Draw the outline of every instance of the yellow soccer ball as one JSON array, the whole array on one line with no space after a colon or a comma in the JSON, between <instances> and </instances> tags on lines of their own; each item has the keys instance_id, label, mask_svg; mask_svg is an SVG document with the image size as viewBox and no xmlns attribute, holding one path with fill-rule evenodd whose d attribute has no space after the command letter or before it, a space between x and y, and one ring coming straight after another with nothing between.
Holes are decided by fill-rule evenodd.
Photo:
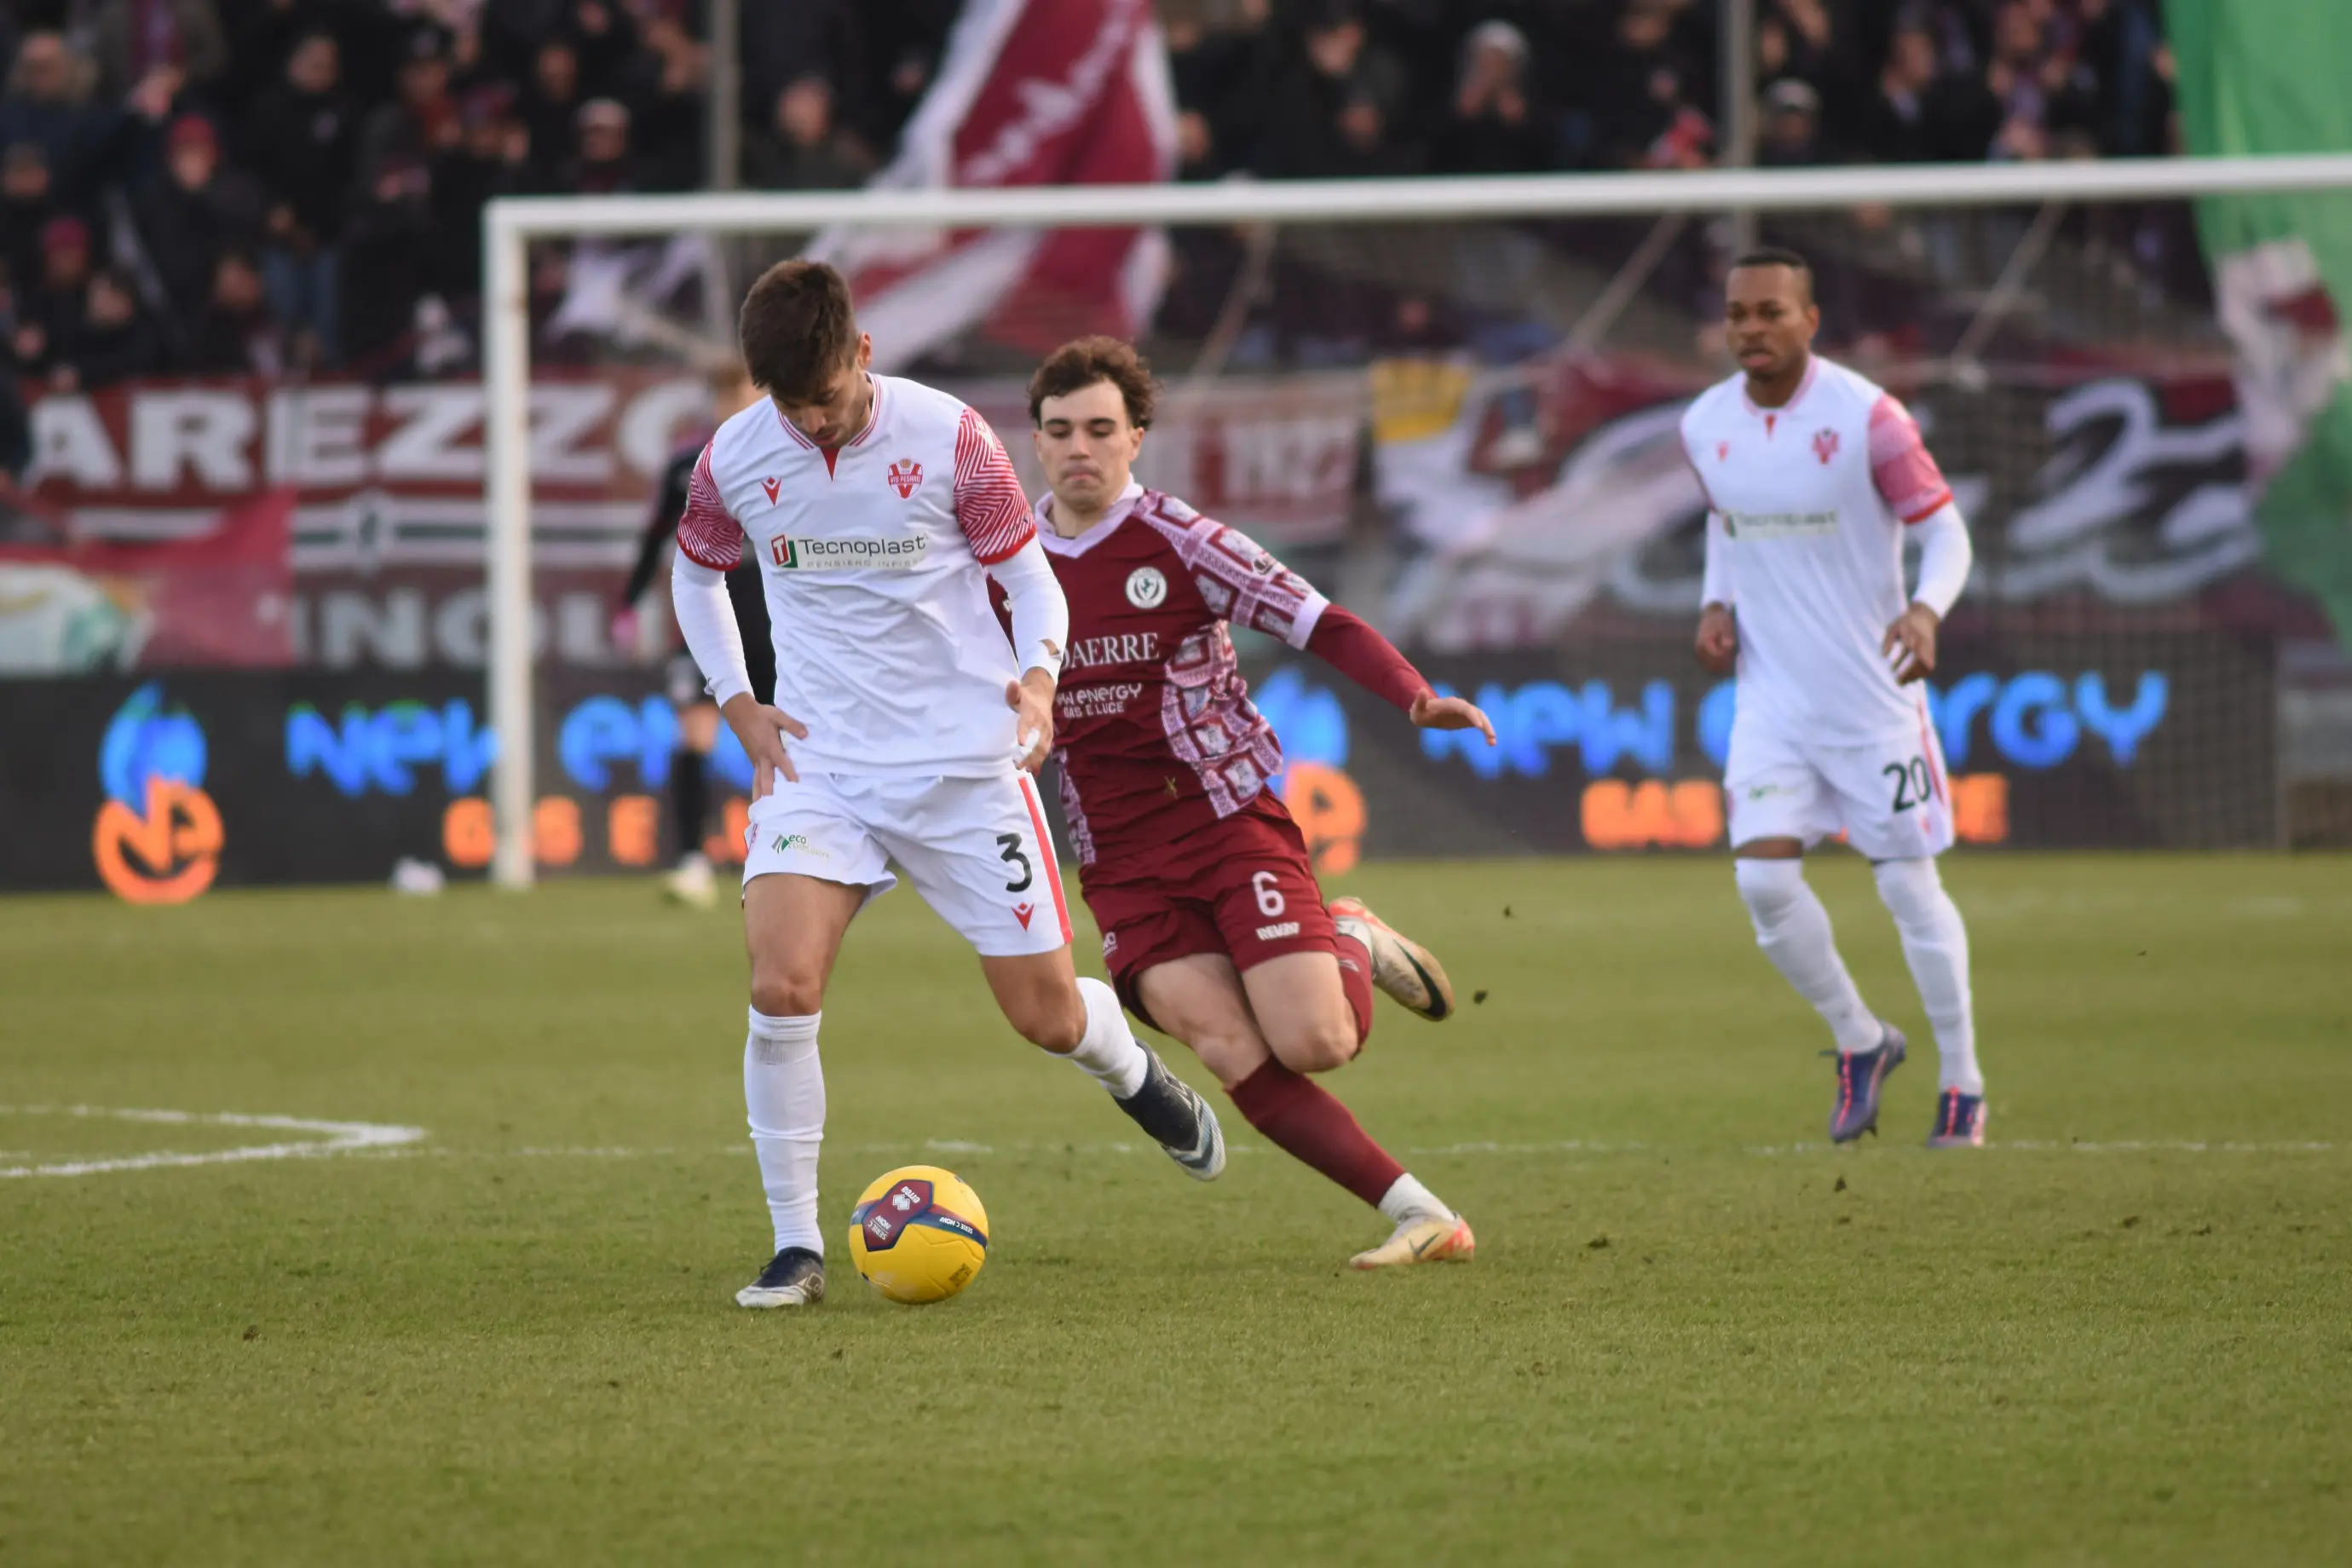
<instances>
[{"instance_id":1,"label":"yellow soccer ball","mask_svg":"<svg viewBox=\"0 0 2352 1568\"><path fill-rule=\"evenodd\" d=\"M951 1172L934 1166L918 1165L893 1170L866 1187L853 1212L848 1239L851 1257L860 1275L885 1297L906 1305L941 1301L961 1292L984 1266L988 1243L986 1214L976 1193Z\"/></svg>"}]
</instances>

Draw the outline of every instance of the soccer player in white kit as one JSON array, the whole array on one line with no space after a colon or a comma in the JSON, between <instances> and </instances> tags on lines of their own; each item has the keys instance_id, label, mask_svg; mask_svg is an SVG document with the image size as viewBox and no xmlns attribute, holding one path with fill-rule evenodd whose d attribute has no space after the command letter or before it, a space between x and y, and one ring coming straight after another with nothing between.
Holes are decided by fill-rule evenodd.
<instances>
[{"instance_id":1,"label":"soccer player in white kit","mask_svg":"<svg viewBox=\"0 0 2352 1568\"><path fill-rule=\"evenodd\" d=\"M1024 1038L1082 1067L1187 1172L1205 1181L1223 1170L1224 1144L1210 1107L1130 1035L1110 986L1074 975L1067 906L1032 773L1051 752L1054 691L1069 626L1066 603L1039 544L1026 499L998 438L975 411L934 388L869 373L871 342L857 330L845 281L823 264L789 260L769 269L749 291L739 323L744 362L763 396L720 426L695 468L678 532L672 591L679 626L721 711L755 766L742 897L751 973L744 1095L774 1232L775 1255L737 1301L751 1309L807 1305L822 1299L824 1238L816 1218L817 1167L826 1103L817 1041L825 984L851 919L895 884L894 858L933 908L973 946L1003 1016ZM748 542L761 572L777 659L774 705L755 700L724 581ZM1011 644L986 597L992 576L1011 603Z\"/></svg>"},{"instance_id":2,"label":"soccer player in white kit","mask_svg":"<svg viewBox=\"0 0 2352 1568\"><path fill-rule=\"evenodd\" d=\"M1835 947L1827 913L1804 879L1801 857L1809 844L1840 831L1871 863L1937 1041L1941 1073L1930 1147L1981 1145L1985 1122L1984 1083L1976 1059L1966 926L1938 878L1936 858L1954 841L1952 807L1939 744L1918 682L1936 668L1937 627L1964 586L1972 559L1967 528L1907 410L1867 378L1811 353L1819 318L1810 268L1795 252L1769 248L1741 257L1727 279L1727 331L1741 373L1701 394L1682 418L1681 437L1708 500L1704 603L1696 651L1717 673L1737 669L1737 705L1725 779L1737 884L1764 953L1829 1025L1836 1046L1837 1089L1828 1127L1838 1143L1875 1130L1881 1085L1906 1056L1906 1037L1865 1006ZM1905 536L1922 546L1918 584L1904 593Z\"/></svg>"}]
</instances>

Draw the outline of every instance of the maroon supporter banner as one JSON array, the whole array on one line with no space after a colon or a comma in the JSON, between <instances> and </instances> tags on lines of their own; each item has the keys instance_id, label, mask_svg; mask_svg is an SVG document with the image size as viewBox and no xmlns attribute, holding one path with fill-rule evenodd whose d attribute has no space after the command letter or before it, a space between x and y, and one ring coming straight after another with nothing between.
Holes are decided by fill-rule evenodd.
<instances>
[{"instance_id":1,"label":"maroon supporter banner","mask_svg":"<svg viewBox=\"0 0 2352 1568\"><path fill-rule=\"evenodd\" d=\"M1692 367L1627 354L1491 370L1457 360L1387 360L1370 369L1375 479L1384 513L1396 521L1410 557L1381 609L1385 629L1410 645L1449 651L1549 646L1573 632L1620 633L1696 617L1703 562L1704 497L1682 454L1678 420L1705 378ZM1975 618L2047 611L2084 630L2199 622L2326 636L2324 619L2268 570L2248 479L2247 428L2225 366L2184 360L2142 364L2089 359L2006 368L1980 389L1892 367L1874 372L1916 415L1970 526L1978 564L1957 615Z\"/></svg>"},{"instance_id":2,"label":"maroon supporter banner","mask_svg":"<svg viewBox=\"0 0 2352 1568\"><path fill-rule=\"evenodd\" d=\"M290 491L277 489L240 501L215 515L202 531L163 543L124 543L70 538L58 543L0 545L0 676L45 676L99 668L138 669L174 667L282 667L291 663Z\"/></svg>"},{"instance_id":3,"label":"maroon supporter banner","mask_svg":"<svg viewBox=\"0 0 2352 1568\"><path fill-rule=\"evenodd\" d=\"M54 627L32 616L27 580L15 577L5 603L26 602L22 625L0 620L0 673L120 670L158 661L361 668L479 667L485 658L482 390L475 381L289 386L264 382L156 380L86 395L46 395L33 404L35 500L60 548L120 568L129 550L177 574L196 569L224 520L265 495L278 497L282 543L275 577L213 574L205 626L269 628L268 640L226 633L210 654L194 655L184 629L131 647L132 616L106 609L129 596L50 559L9 568L39 574ZM702 430L708 396L698 378L638 367L539 381L531 403L535 630L543 657L572 666L619 665L639 656L609 644L612 603L632 562L667 458ZM1341 374L1220 381L1213 397L1171 396L1146 445L1143 477L1276 546L1332 539L1345 529L1366 414L1362 377ZM1022 383L1000 380L950 384L998 427L1033 498L1039 490Z\"/></svg>"},{"instance_id":4,"label":"maroon supporter banner","mask_svg":"<svg viewBox=\"0 0 2352 1568\"><path fill-rule=\"evenodd\" d=\"M872 183L886 189L1158 183L1171 178L1175 163L1173 88L1150 0L970 0L958 21L936 79L902 134L898 155ZM976 325L992 340L1039 354L1072 336L1096 331L1130 336L1150 321L1167 276L1167 246L1159 231L1129 228L886 233L843 228L822 235L810 252L847 273L883 366L904 364Z\"/></svg>"}]
</instances>

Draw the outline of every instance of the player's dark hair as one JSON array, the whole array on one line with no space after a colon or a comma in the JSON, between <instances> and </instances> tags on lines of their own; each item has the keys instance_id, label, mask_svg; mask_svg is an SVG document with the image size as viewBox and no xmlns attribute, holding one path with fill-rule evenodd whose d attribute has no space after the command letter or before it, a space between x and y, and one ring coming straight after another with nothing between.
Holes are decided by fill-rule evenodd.
<instances>
[{"instance_id":1,"label":"player's dark hair","mask_svg":"<svg viewBox=\"0 0 2352 1568\"><path fill-rule=\"evenodd\" d=\"M1762 247L1744 253L1732 263L1732 270L1753 268L1781 267L1789 268L1801 279L1807 300L1813 299L1813 274L1810 263L1803 255L1792 249L1780 247Z\"/></svg>"},{"instance_id":2,"label":"player's dark hair","mask_svg":"<svg viewBox=\"0 0 2352 1568\"><path fill-rule=\"evenodd\" d=\"M805 404L820 400L843 367L855 362L859 333L847 284L836 268L823 263L792 258L771 267L752 286L739 314L739 337L744 362L754 385L783 404Z\"/></svg>"},{"instance_id":3,"label":"player's dark hair","mask_svg":"<svg viewBox=\"0 0 2352 1568\"><path fill-rule=\"evenodd\" d=\"M1148 362L1128 342L1102 334L1074 340L1053 352L1035 371L1027 386L1033 426L1042 423L1042 403L1048 398L1065 396L1099 382L1108 382L1119 390L1129 420L1138 429L1150 426L1156 402L1156 389Z\"/></svg>"}]
</instances>

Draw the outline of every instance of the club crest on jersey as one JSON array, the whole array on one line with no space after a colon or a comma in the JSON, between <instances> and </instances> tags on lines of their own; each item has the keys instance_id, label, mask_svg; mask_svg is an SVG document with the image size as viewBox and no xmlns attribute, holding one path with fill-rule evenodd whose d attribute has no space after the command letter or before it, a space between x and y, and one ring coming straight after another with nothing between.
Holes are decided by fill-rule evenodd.
<instances>
[{"instance_id":1,"label":"club crest on jersey","mask_svg":"<svg viewBox=\"0 0 2352 1568\"><path fill-rule=\"evenodd\" d=\"M771 505L777 504L780 489L780 479L772 478L763 478L760 482Z\"/></svg>"},{"instance_id":2,"label":"club crest on jersey","mask_svg":"<svg viewBox=\"0 0 2352 1568\"><path fill-rule=\"evenodd\" d=\"M1821 463L1825 466L1831 462L1839 449L1840 438L1837 431L1832 427L1816 430L1812 439L1812 447Z\"/></svg>"},{"instance_id":3,"label":"club crest on jersey","mask_svg":"<svg viewBox=\"0 0 2352 1568\"><path fill-rule=\"evenodd\" d=\"M1136 568L1128 577L1125 584L1125 595L1130 604L1138 608L1149 610L1158 607L1166 599L1168 585L1164 574L1155 567L1146 565Z\"/></svg>"},{"instance_id":4,"label":"club crest on jersey","mask_svg":"<svg viewBox=\"0 0 2352 1568\"><path fill-rule=\"evenodd\" d=\"M923 471L921 464L910 458L892 461L887 469L887 481L904 500L910 498L922 482Z\"/></svg>"}]
</instances>

